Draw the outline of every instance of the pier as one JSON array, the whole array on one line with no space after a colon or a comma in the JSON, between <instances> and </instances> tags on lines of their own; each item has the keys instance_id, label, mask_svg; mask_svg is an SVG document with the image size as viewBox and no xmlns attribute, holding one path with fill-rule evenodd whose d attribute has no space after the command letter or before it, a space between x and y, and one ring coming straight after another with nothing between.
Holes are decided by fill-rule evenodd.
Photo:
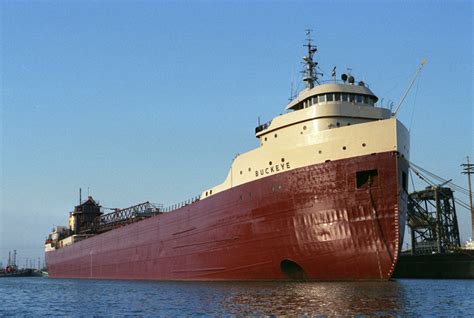
<instances>
[{"instance_id":1,"label":"pier","mask_svg":"<svg viewBox=\"0 0 474 318\"><path fill-rule=\"evenodd\" d=\"M469 278L474 278L474 249L469 245L461 246L453 189L442 185L451 183L450 180L437 179L443 183L437 186L429 177L437 176L417 166L412 163L412 172L423 180L431 184L425 190L411 192L408 198L408 208L407 223L411 236L411 250L406 251L401 254L393 275L394 278L454 278L458 279ZM457 201L461 206L470 210L472 218L474 214L472 207L472 196L470 180L470 175L474 171L467 158L467 164L463 164L465 172L468 176L469 189L467 193L470 200L469 206L461 201ZM460 191L467 190L453 184Z\"/></svg>"}]
</instances>

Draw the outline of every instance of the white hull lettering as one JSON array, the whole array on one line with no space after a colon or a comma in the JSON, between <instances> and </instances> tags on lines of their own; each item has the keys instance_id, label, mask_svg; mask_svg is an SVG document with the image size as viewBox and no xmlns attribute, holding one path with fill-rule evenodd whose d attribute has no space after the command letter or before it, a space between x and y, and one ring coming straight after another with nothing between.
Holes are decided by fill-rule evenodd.
<instances>
[{"instance_id":1,"label":"white hull lettering","mask_svg":"<svg viewBox=\"0 0 474 318\"><path fill-rule=\"evenodd\" d=\"M276 164L278 165L273 165L269 167L262 169L258 169L255 171L255 175L256 177L268 175L273 173L282 171L290 169L290 162L285 162L287 163Z\"/></svg>"}]
</instances>

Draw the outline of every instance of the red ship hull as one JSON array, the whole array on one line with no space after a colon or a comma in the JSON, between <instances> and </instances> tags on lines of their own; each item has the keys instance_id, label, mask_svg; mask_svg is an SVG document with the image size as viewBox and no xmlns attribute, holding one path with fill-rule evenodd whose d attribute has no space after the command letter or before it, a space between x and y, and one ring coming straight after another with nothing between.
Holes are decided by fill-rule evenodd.
<instances>
[{"instance_id":1,"label":"red ship hull","mask_svg":"<svg viewBox=\"0 0 474 318\"><path fill-rule=\"evenodd\" d=\"M388 280L392 275L403 239L403 226L405 222L407 194L402 185L406 180L407 162L395 152L386 152L314 165L259 179L230 189L176 210L122 227L45 254L50 278L66 278L135 279L158 280L285 280L296 277L312 280ZM364 171L373 171L367 183L359 173Z\"/></svg>"}]
</instances>

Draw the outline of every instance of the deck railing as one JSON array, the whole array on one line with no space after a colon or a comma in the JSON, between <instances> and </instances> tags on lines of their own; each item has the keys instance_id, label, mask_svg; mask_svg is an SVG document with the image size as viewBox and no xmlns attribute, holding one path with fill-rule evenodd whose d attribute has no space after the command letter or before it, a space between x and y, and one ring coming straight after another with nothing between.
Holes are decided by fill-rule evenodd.
<instances>
[{"instance_id":1,"label":"deck railing","mask_svg":"<svg viewBox=\"0 0 474 318\"><path fill-rule=\"evenodd\" d=\"M97 233L101 233L147 218L177 210L185 206L190 205L200 200L200 196L195 196L195 197L173 205L164 208L162 204L146 202L122 209L116 209L113 212L102 215L95 220L87 232Z\"/></svg>"}]
</instances>

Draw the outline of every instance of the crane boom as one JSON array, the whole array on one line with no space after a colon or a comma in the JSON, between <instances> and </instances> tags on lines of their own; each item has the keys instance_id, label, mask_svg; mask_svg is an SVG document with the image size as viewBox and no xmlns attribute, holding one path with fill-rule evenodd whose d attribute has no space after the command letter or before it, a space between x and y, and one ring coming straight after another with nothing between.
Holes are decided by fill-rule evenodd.
<instances>
[{"instance_id":1,"label":"crane boom","mask_svg":"<svg viewBox=\"0 0 474 318\"><path fill-rule=\"evenodd\" d=\"M394 115L396 115L402 104L409 92L412 86L419 74L421 70L426 63L426 58L424 58L414 75L410 83L403 96L393 114Z\"/></svg>"}]
</instances>

